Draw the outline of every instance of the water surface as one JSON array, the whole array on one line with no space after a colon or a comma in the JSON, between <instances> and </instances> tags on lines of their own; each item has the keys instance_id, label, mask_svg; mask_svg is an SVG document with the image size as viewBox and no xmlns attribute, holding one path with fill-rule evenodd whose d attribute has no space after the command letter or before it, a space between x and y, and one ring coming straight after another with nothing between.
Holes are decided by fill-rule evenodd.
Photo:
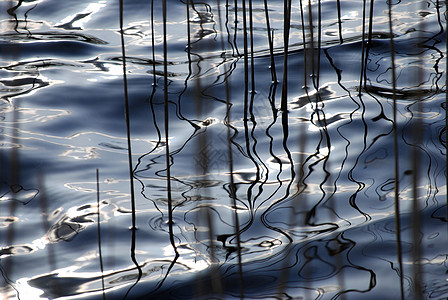
<instances>
[{"instance_id":1,"label":"water surface","mask_svg":"<svg viewBox=\"0 0 448 300\"><path fill-rule=\"evenodd\" d=\"M122 11L123 25L121 29L119 1L47 1L5 1L1 3L0 122L0 241L1 293L4 299L201 299L418 299L445 299L448 295L447 275L446 112L446 1L398 1L392 3L393 33L389 29L388 4L354 1L292 1L289 20L282 1L267 1L230 1L167 1L166 32L164 28L162 1L125 1ZM129 135L126 126L126 98L128 102Z\"/></svg>"}]
</instances>

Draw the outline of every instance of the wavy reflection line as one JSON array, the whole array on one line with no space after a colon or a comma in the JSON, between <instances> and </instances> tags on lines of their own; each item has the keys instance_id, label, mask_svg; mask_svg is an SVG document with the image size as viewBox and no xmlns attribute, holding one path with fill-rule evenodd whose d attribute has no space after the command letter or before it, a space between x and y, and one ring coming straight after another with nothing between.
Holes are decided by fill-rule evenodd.
<instances>
[{"instance_id":1,"label":"wavy reflection line","mask_svg":"<svg viewBox=\"0 0 448 300\"><path fill-rule=\"evenodd\" d=\"M231 201L231 207L233 211L234 228L234 234L236 238L236 246L238 265L238 275L239 295L241 300L244 299L244 292L243 275L242 260L241 245L240 228L239 215L238 217L236 198L237 200L235 182L234 178L233 155L232 143L233 137L237 134L236 129L232 127L231 107L230 94L230 79L228 79L233 69L236 67L236 61L232 70L232 68L228 72L226 63L224 66L224 74L230 74L225 80L225 82L226 116L225 114L224 123L226 127L227 139L228 164L229 172L229 194ZM227 29L228 15L228 0L226 0L226 21L225 25ZM220 31L222 33L222 28L221 13L218 14ZM225 48L223 39L221 39L221 49L223 52ZM220 6L220 0L217 0L218 10ZM228 37L228 41L230 41L230 35L227 30ZM225 244L225 239L223 242L223 248ZM229 42L229 43L233 49L233 45ZM234 133L232 136L232 129Z\"/></svg>"},{"instance_id":2,"label":"wavy reflection line","mask_svg":"<svg viewBox=\"0 0 448 300\"><path fill-rule=\"evenodd\" d=\"M165 136L165 141L166 145L165 148L166 177L167 190L168 208L168 215L169 235L170 243L175 253L175 256L166 273L168 277L168 275L175 264L180 255L179 254L174 240L173 223L173 211L171 189L170 155L169 140L169 118L168 95L168 88L167 67L168 63L167 42L167 5L166 0L162 0L162 10L163 32L163 49L164 63L163 67L164 73L164 114Z\"/></svg>"},{"instance_id":3,"label":"wavy reflection line","mask_svg":"<svg viewBox=\"0 0 448 300\"><path fill-rule=\"evenodd\" d=\"M24 20L25 24L24 28L27 32L28 33L28 37L31 37L32 35L31 31L28 28L28 13L32 11L33 9L37 7L37 4L36 4L33 6L24 13Z\"/></svg>"},{"instance_id":4,"label":"wavy reflection line","mask_svg":"<svg viewBox=\"0 0 448 300\"><path fill-rule=\"evenodd\" d=\"M214 209L210 203L203 203L202 205L198 205L197 224L200 224L203 219L206 227L206 240L208 240L207 246L211 263L210 272L207 277L209 277L211 282L211 287L204 286L200 276L197 281L196 294L198 298L203 298L205 294L211 293L214 294L216 293L218 298L221 298L223 294L222 280L219 271L216 266L217 260L214 243L215 230L210 211ZM201 180L208 182L210 163L209 151L206 150L210 142L207 134L207 130L198 134L197 148L196 161L197 162L196 173ZM196 65L197 71L197 76L194 78L195 86L194 100L196 108L196 115L198 119L203 119L204 111L207 107L204 106L204 96L201 78L200 74L202 69L200 64L203 60L199 59ZM206 199L210 197L208 194L206 189L201 190L202 183L198 182L197 187L197 193ZM198 46L198 52L203 52L204 48L205 48L203 43L199 43L203 38L198 38L195 42ZM199 23L203 31L203 23L201 17ZM201 13L195 10L198 15ZM196 230L195 235L199 234ZM198 53L197 57L201 57ZM204 60L204 64L208 61ZM208 115L206 111L204 115ZM194 2L193 5L194 10Z\"/></svg>"},{"instance_id":5,"label":"wavy reflection line","mask_svg":"<svg viewBox=\"0 0 448 300\"><path fill-rule=\"evenodd\" d=\"M124 5L123 0L119 0L119 19L120 31L121 45L122 59L123 81L124 96L125 116L126 129L128 154L128 168L130 184L131 204L132 225L131 230L131 246L130 253L132 262L134 263L138 271L138 276L135 283L128 289L124 297L126 299L131 291L137 284L140 280L143 274L142 270L139 264L136 259L135 253L136 245L136 210L134 188L134 175L133 170L131 141L130 124L129 99L128 92L127 72L126 65L126 55L123 25L124 21Z\"/></svg>"},{"instance_id":6,"label":"wavy reflection line","mask_svg":"<svg viewBox=\"0 0 448 300\"><path fill-rule=\"evenodd\" d=\"M316 97L315 108L314 108L310 118L312 123L313 115L317 115L317 123L323 123L325 126L319 126L319 140L314 154L310 155L305 162L309 161L313 158L317 158L315 162L309 165L309 172L303 179L304 183L309 176L310 180L315 167L322 162L322 169L325 174L323 180L319 184L319 188L322 193L322 195L315 205L307 212L305 224L308 224L312 226L318 226L329 225L329 231L335 230L339 227L337 224L330 222L325 222L318 224L313 221L314 218L319 207L326 197L326 192L324 188L325 183L329 180L331 173L327 169L327 164L329 160L331 152L331 143L327 127L327 123L323 109L324 105L319 92L317 90ZM318 157L324 148L328 153L321 158ZM313 106L307 89L306 93L309 103ZM321 102L321 108L317 107ZM327 199L330 200L331 196Z\"/></svg>"},{"instance_id":7,"label":"wavy reflection line","mask_svg":"<svg viewBox=\"0 0 448 300\"><path fill-rule=\"evenodd\" d=\"M279 170L276 175L277 187L262 201L258 205L257 209L272 199L277 193L283 185L283 181L281 180L281 176L283 172L283 163L279 156L274 153L274 144L275 140L272 134L271 135L271 130L277 122L278 116L278 111L279 111L276 107L276 102L275 98L276 90L279 82L275 82L270 85L268 99L271 107L272 117L272 121L267 127L265 131L266 135L269 139L269 154L277 164L278 162ZM268 178L269 174L266 174L266 178Z\"/></svg>"},{"instance_id":8,"label":"wavy reflection line","mask_svg":"<svg viewBox=\"0 0 448 300\"><path fill-rule=\"evenodd\" d=\"M344 124L340 126L336 129L339 135L344 139L346 143L345 150L344 149L345 154L343 159L341 163L340 171L335 179L334 184L336 185L340 178L342 178L342 173L346 164L346 163L349 158L349 148L351 144L350 139L344 136L341 131L343 127L348 126L353 123L353 118L357 112L361 107L351 94L350 90L342 84L342 70L337 67L334 61L329 52L329 49L324 49L324 53L330 65L334 70L337 76L337 82L340 87L344 90L352 101L357 107L349 114L349 121ZM351 201L349 201L350 205L358 211L362 213L355 203L355 206L353 206ZM347 219L344 219L350 226L351 222Z\"/></svg>"},{"instance_id":9,"label":"wavy reflection line","mask_svg":"<svg viewBox=\"0 0 448 300\"><path fill-rule=\"evenodd\" d=\"M318 206L323 202L326 197L326 192L324 188L325 183L331 179L331 173L327 170L331 167L326 166L330 164L331 148L331 142L328 130L327 120L325 116L324 107L325 105L321 98L321 94L319 91L319 85L321 58L321 47L322 23L321 13L322 14L321 4L320 0L318 2L318 22L317 45L317 52L316 63L313 50L311 54L312 55L311 59L313 63L312 70L316 69L316 74L313 70L313 82L316 92L316 97L315 108L311 116L311 120L313 120L313 115L317 115L317 123L319 124L323 123L323 126L319 126L320 138L316 151L320 153L321 143L324 142L324 149L328 149L328 153L322 159L322 169L325 175L324 178L318 186L322 193L322 196L310 212L317 209ZM330 201L332 197L336 192L336 186L332 193L331 193L326 201ZM313 36L313 28L310 22L311 44L313 44L312 40ZM310 19L312 15L310 6ZM308 99L309 97L308 91L306 91ZM313 105L309 99L310 105ZM315 63L316 67L313 67ZM333 229L337 229L337 226Z\"/></svg>"},{"instance_id":10,"label":"wavy reflection line","mask_svg":"<svg viewBox=\"0 0 448 300\"><path fill-rule=\"evenodd\" d=\"M19 23L19 19L18 21L17 14L15 12L23 3L24 0L18 0L17 4L14 6L6 10L9 15L13 17L14 17L15 21L14 32L15 30L18 34L19 33L18 29Z\"/></svg>"},{"instance_id":11,"label":"wavy reflection line","mask_svg":"<svg viewBox=\"0 0 448 300\"><path fill-rule=\"evenodd\" d=\"M367 141L368 127L365 118L366 110L366 106L362 98L362 95L358 94L358 96L361 112L362 131L362 148L360 152L356 158L351 169L349 170L348 175L348 179L356 184L358 187L355 193L351 194L349 198L349 202L351 206L364 216L366 222L371 219L371 216L365 212L361 210L356 202L358 194L365 188L366 184L363 182L356 180L354 174L353 174L357 167L360 159L362 155L366 152L367 146Z\"/></svg>"},{"instance_id":12,"label":"wavy reflection line","mask_svg":"<svg viewBox=\"0 0 448 300\"><path fill-rule=\"evenodd\" d=\"M230 8L229 0L225 0L225 19L224 26L226 30L227 40L227 42L230 46L232 50L232 56L236 56L235 51L235 47L232 42L231 35L229 27L230 14L229 13L229 6ZM223 31L224 30L220 29L220 32L223 33ZM221 0L217 0L219 1Z\"/></svg>"},{"instance_id":13,"label":"wavy reflection line","mask_svg":"<svg viewBox=\"0 0 448 300\"><path fill-rule=\"evenodd\" d=\"M331 183L333 178L332 173L328 170L332 170L331 160L330 160L332 152L332 145L328 128L327 120L324 109L325 105L321 98L321 93L316 90L316 106L321 102L321 108L316 110L318 117L318 122L323 122L324 126L320 127L319 130L321 137L325 139L325 146L328 151L327 155L323 159L323 163L322 168L325 174L325 177L319 185L319 187L322 193L322 197L315 206L316 207L322 202L325 206L328 202L329 214L330 214L329 218L333 222L320 224L320 226L329 224L333 231L338 229L337 220L338 214L337 214L335 198L337 191L336 178L333 182L333 190L328 195L327 199L323 202L326 197L326 192L324 187L327 182ZM337 281L339 286L339 290L345 290L345 281L343 272L336 271ZM341 255L335 255L334 262L334 266L335 270L342 270L343 266L343 263ZM318 62L318 71L317 77L319 77L320 63L320 56L319 54ZM345 294L341 294L341 300L346 299ZM322 114L322 120L320 120L320 111ZM317 84L319 87L319 81L317 78ZM320 54L320 44L319 46L319 52Z\"/></svg>"},{"instance_id":14,"label":"wavy reflection line","mask_svg":"<svg viewBox=\"0 0 448 300\"><path fill-rule=\"evenodd\" d=\"M266 165L260 157L256 149L258 142L255 133L257 124L255 115L253 110L254 106L254 100L255 94L251 92L251 97L250 102L249 111L252 122L253 125L251 129L250 136L253 141L252 150L254 157L258 160L258 164L255 160L253 164L256 164L257 168L256 176L254 180L254 185L249 188L255 187L255 184L259 183L258 192L253 198L254 207L257 200L262 194L263 190L263 185L267 182L269 174L269 170ZM263 172L265 175L262 177ZM260 180L263 178L264 176L264 180Z\"/></svg>"},{"instance_id":15,"label":"wavy reflection line","mask_svg":"<svg viewBox=\"0 0 448 300\"><path fill-rule=\"evenodd\" d=\"M292 206L289 213L288 232L293 232L294 228L299 225L299 221L296 215L296 211L300 211L300 207L307 207L307 198L303 188L304 164L305 150L307 142L307 135L304 124L299 127L301 127L298 139L299 141L299 156L298 163L292 167L296 168L297 180L296 184L297 186L297 192L295 196L292 201ZM279 280L278 289L278 293L277 291L279 297L286 293L286 289L288 278L289 273L291 272L292 266L290 268L290 257L291 255L287 249L294 244L289 243L285 248L285 256L283 260L283 264ZM308 288L307 284L305 284L305 294L307 294ZM307 98L309 103L311 102L307 93ZM298 263L297 260L294 265ZM292 182L295 180L291 180Z\"/></svg>"},{"instance_id":16,"label":"wavy reflection line","mask_svg":"<svg viewBox=\"0 0 448 300\"><path fill-rule=\"evenodd\" d=\"M248 43L247 22L247 18L246 1L242 0L243 26L243 33L244 55L243 59L244 63L244 109L243 107L244 113L243 119L245 142L246 153L248 157L253 163L256 170L256 179L251 182L250 186L247 190L246 195L250 211L251 217L249 222L243 231L249 228L253 222L254 210L254 205L252 197L252 189L257 183L260 170L258 165L251 153L250 144L249 123L248 125L249 117L248 118L249 110L249 60ZM252 124L255 126L254 122L255 121L251 119Z\"/></svg>"},{"instance_id":17,"label":"wavy reflection line","mask_svg":"<svg viewBox=\"0 0 448 300\"><path fill-rule=\"evenodd\" d=\"M346 243L347 251L346 258L347 262L355 268L369 273L370 275L369 285L367 289L363 291L358 289L347 289L343 291L338 292L332 299L336 300L340 296L344 294L347 294L351 292L358 292L362 294L368 293L370 291L377 285L376 275L373 270L371 270L361 266L353 264L350 259L350 253L354 248L356 246L356 242L348 238L344 237L344 233L341 233L340 237L343 242Z\"/></svg>"},{"instance_id":18,"label":"wavy reflection line","mask_svg":"<svg viewBox=\"0 0 448 300\"><path fill-rule=\"evenodd\" d=\"M332 151L331 139L328 130L327 118L326 118L324 109L325 104L322 100L320 90L319 92L320 84L321 52L322 34L322 6L320 0L318 2L318 27L316 67L316 74L313 74L313 81L316 92L316 101L311 120L313 119L313 114L317 114L317 123L323 123L323 126L319 126L320 138L319 145L324 138L324 146L329 152L324 156L323 160L322 169L325 175L319 186L322 196L311 210L310 213L318 207L322 203L328 203L330 218L333 222L319 224L319 226L325 225L329 225L332 230L336 230L340 227L336 223L334 218L337 214L334 204L337 188L336 179L333 184L333 191L328 194L328 198L324 187L327 181L332 182L331 165L331 161L330 159ZM344 290L345 286L344 276L343 276L342 272L337 272L337 278L340 290ZM342 269L342 261L339 255L335 259L335 269ZM308 90L306 90L309 103L313 106L309 97ZM314 50L311 54L312 55L313 67L314 65ZM313 27L310 25L310 31L313 32ZM345 299L345 297L342 293L341 299ZM319 152L320 145L317 147L317 152ZM301 159L303 162L303 154L301 154ZM307 216L311 216L311 214L307 214Z\"/></svg>"}]
</instances>

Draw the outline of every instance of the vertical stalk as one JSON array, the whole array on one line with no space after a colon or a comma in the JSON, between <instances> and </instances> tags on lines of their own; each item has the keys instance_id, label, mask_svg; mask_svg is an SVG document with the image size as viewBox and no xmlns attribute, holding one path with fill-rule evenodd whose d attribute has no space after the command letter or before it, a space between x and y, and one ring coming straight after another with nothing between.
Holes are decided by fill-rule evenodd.
<instances>
[{"instance_id":1,"label":"vertical stalk","mask_svg":"<svg viewBox=\"0 0 448 300\"><path fill-rule=\"evenodd\" d=\"M395 57L394 38L392 16L392 1L388 1L388 19L389 23L390 45L391 68L392 76L392 83L393 115L393 128L394 150L394 206L395 226L396 244L399 278L400 276L400 291L401 299L404 300L404 282L403 273L402 250L401 227L400 211L399 180L399 156L397 118L397 114L396 83L396 74Z\"/></svg>"},{"instance_id":2,"label":"vertical stalk","mask_svg":"<svg viewBox=\"0 0 448 300\"><path fill-rule=\"evenodd\" d=\"M248 0L249 4L249 18L250 38L250 49L251 69L251 92L253 95L256 91L255 90L255 79L254 60L254 50L253 31L253 25L252 0Z\"/></svg>"},{"instance_id":3,"label":"vertical stalk","mask_svg":"<svg viewBox=\"0 0 448 300\"><path fill-rule=\"evenodd\" d=\"M319 91L320 83L320 59L321 51L322 31L322 9L321 0L318 0L318 27L317 48L317 65L315 77L316 86L316 90ZM317 98L319 98L319 93L318 96Z\"/></svg>"},{"instance_id":4,"label":"vertical stalk","mask_svg":"<svg viewBox=\"0 0 448 300\"><path fill-rule=\"evenodd\" d=\"M317 90L316 83L314 79L315 74L316 76L315 67L315 60L314 51L315 53L314 46L314 26L313 17L312 4L311 0L308 0L308 22L310 38L310 44L309 51L311 56L310 60L311 64L311 75L313 79L313 85L316 90Z\"/></svg>"},{"instance_id":5,"label":"vertical stalk","mask_svg":"<svg viewBox=\"0 0 448 300\"><path fill-rule=\"evenodd\" d=\"M343 44L342 27L342 22L341 9L340 0L337 0L337 8L338 22L338 26L339 38L340 44Z\"/></svg>"},{"instance_id":6,"label":"vertical stalk","mask_svg":"<svg viewBox=\"0 0 448 300\"><path fill-rule=\"evenodd\" d=\"M291 4L291 0L284 0L284 41L283 39L284 45L284 50L283 73L282 90L281 109L283 114L287 115L287 96L288 84L287 86L288 78L288 62L289 42L290 26Z\"/></svg>"},{"instance_id":7,"label":"vertical stalk","mask_svg":"<svg viewBox=\"0 0 448 300\"><path fill-rule=\"evenodd\" d=\"M302 34L303 52L303 73L304 79L303 77L304 82L303 87L307 92L308 90L308 70L307 66L308 62L307 57L307 41L305 27L305 19L303 5L302 0L299 0L301 17L302 30Z\"/></svg>"},{"instance_id":8,"label":"vertical stalk","mask_svg":"<svg viewBox=\"0 0 448 300\"><path fill-rule=\"evenodd\" d=\"M268 5L267 0L264 0L264 6L266 21L266 27L268 39L269 48L270 52L270 66L272 82L274 83L278 83L275 66L273 41L274 30L272 28L272 32L271 34L270 19L269 21Z\"/></svg>"},{"instance_id":9,"label":"vertical stalk","mask_svg":"<svg viewBox=\"0 0 448 300\"><path fill-rule=\"evenodd\" d=\"M163 0L162 4L163 24L163 52L164 88L164 112L165 146L165 159L167 174L166 173L167 187L168 215L168 222L169 228L170 242L176 254L176 258L179 255L176 248L174 240L173 227L173 208L172 203L171 184L170 161L169 138L169 121L168 80L167 73L168 75L167 64L168 66L167 55L167 7L166 0Z\"/></svg>"},{"instance_id":10,"label":"vertical stalk","mask_svg":"<svg viewBox=\"0 0 448 300\"><path fill-rule=\"evenodd\" d=\"M243 272L242 269L241 244L240 235L240 229L239 219L237 211L236 194L236 189L234 180L233 159L232 141L231 128L231 107L232 105L230 99L230 79L225 81L226 112L226 115L224 120L227 130L227 150L228 154L229 176L229 193L231 200L231 207L234 213L233 215L235 231L236 240L237 246L236 245L238 264L238 279L240 298L242 300L244 299ZM221 15L219 12L219 24L220 32L223 33L222 26ZM221 49L225 52L224 42L221 38ZM227 64L224 63L224 74L227 74ZM220 0L217 0L218 10L220 7ZM227 7L226 9L226 19L227 17ZM227 6L227 0L226 1L226 8Z\"/></svg>"},{"instance_id":11,"label":"vertical stalk","mask_svg":"<svg viewBox=\"0 0 448 300\"><path fill-rule=\"evenodd\" d=\"M445 55L446 59L445 66L446 66L445 73L445 143L446 147L445 152L446 157L445 162L446 187L448 187L448 91L447 93L448 85L448 55ZM445 22L446 20L445 27L445 40L448 40L448 0L445 0ZM448 191L446 191L446 203L447 207L446 218L448 221ZM445 43L445 47L446 49L446 45ZM447 225L448 227L448 223L447 221Z\"/></svg>"},{"instance_id":12,"label":"vertical stalk","mask_svg":"<svg viewBox=\"0 0 448 300\"><path fill-rule=\"evenodd\" d=\"M362 27L362 31L361 42L362 40L361 49L361 67L359 83L359 91L358 96L361 96L362 92L364 73L365 64L364 66L365 58L365 30L366 10L366 0L363 0L363 6Z\"/></svg>"},{"instance_id":13,"label":"vertical stalk","mask_svg":"<svg viewBox=\"0 0 448 300\"><path fill-rule=\"evenodd\" d=\"M136 281L128 290L125 297L129 294L131 290L139 281L143 274L141 268L138 263L136 259L135 253L136 245L136 211L135 200L134 187L133 172L132 153L130 133L130 114L129 107L128 84L127 79L126 56L124 34L124 7L123 0L119 0L119 21L121 42L122 58L123 85L124 91L124 98L125 118L126 128L128 155L128 163L130 186L131 216L132 220L131 235L131 246L130 253L132 262L135 264L138 274Z\"/></svg>"},{"instance_id":14,"label":"vertical stalk","mask_svg":"<svg viewBox=\"0 0 448 300\"><path fill-rule=\"evenodd\" d=\"M97 232L98 240L99 258L101 274L102 288L102 299L104 300L106 299L105 292L104 271L102 254L101 235L101 230L100 221L101 223L100 216L100 194L99 175L99 171L100 170L96 169L96 180L97 200Z\"/></svg>"},{"instance_id":15,"label":"vertical stalk","mask_svg":"<svg viewBox=\"0 0 448 300\"><path fill-rule=\"evenodd\" d=\"M413 283L413 287L414 299L423 299L422 280L421 251L421 231L420 210L420 205L419 200L420 194L418 190L420 182L419 178L421 157L420 148L422 141L422 127L424 126L422 117L423 107L423 94L419 93L418 99L416 101L416 112L414 116L415 121L412 127L412 132L414 140L413 145L412 154L412 239ZM423 81L423 71L424 63L422 57L424 53L424 39L423 34L425 29L424 18L422 15L422 20L419 25L418 47L419 53L418 61L417 84L417 88L420 88L420 85ZM425 8L426 1L422 1L420 9L423 11Z\"/></svg>"},{"instance_id":16,"label":"vertical stalk","mask_svg":"<svg viewBox=\"0 0 448 300\"><path fill-rule=\"evenodd\" d=\"M151 38L152 58L152 62L153 82L153 86L155 87L157 83L156 82L156 74L155 51L155 43L154 24L154 0L151 0L150 18L151 28Z\"/></svg>"}]
</instances>

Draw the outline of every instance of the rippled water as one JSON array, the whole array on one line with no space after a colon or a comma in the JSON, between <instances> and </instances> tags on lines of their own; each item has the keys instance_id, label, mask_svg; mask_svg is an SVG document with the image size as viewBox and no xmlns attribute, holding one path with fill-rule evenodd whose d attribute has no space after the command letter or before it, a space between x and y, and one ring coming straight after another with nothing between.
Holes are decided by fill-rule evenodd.
<instances>
[{"instance_id":1,"label":"rippled water","mask_svg":"<svg viewBox=\"0 0 448 300\"><path fill-rule=\"evenodd\" d=\"M122 33L119 1L21 1L1 1L0 124L1 128L0 257L2 299L183 299L419 299L446 299L448 295L447 257L446 128L446 1L393 1L393 58L391 50L387 1L334 1L292 1L289 24L283 1L167 1L166 32L164 28L162 1L124 1ZM129 136L126 129L126 99L129 105ZM133 194L130 178L130 165L133 173Z\"/></svg>"}]
</instances>

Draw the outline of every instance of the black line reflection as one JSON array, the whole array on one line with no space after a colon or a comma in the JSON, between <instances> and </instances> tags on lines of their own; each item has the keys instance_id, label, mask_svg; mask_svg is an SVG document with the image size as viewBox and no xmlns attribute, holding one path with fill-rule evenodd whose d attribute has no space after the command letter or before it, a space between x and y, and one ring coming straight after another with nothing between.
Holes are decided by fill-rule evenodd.
<instances>
[{"instance_id":1,"label":"black line reflection","mask_svg":"<svg viewBox=\"0 0 448 300\"><path fill-rule=\"evenodd\" d=\"M405 300L404 286L402 248L400 206L400 197L399 193L400 189L399 182L399 172L400 168L399 163L399 157L397 119L397 114L396 83L395 49L393 36L394 36L393 30L392 13L392 4L389 0L388 7L388 12L390 40L391 69L392 94L393 106L393 127L394 149L394 200L395 222L396 242L398 269L400 280L400 291L401 299Z\"/></svg>"},{"instance_id":2,"label":"black line reflection","mask_svg":"<svg viewBox=\"0 0 448 300\"><path fill-rule=\"evenodd\" d=\"M413 278L413 286L412 286L414 298L417 299L423 299L423 268L421 263L422 251L421 229L424 224L422 224L420 215L421 211L420 196L424 196L419 192L421 182L420 178L422 155L420 149L422 144L424 120L421 116L424 108L423 103L424 97L420 96L413 105L415 110L411 112L413 116L413 122L410 126L412 131L411 139L411 144L413 145L411 154L412 164L412 241L413 245L412 250ZM424 65L423 57L425 45L423 34L425 30L425 21L423 18L419 24L418 46L420 54L417 58L417 63L418 69L416 77L417 80L416 85L417 86L423 82L423 71ZM426 3L422 2L420 8L424 12L425 4Z\"/></svg>"},{"instance_id":3,"label":"black line reflection","mask_svg":"<svg viewBox=\"0 0 448 300\"><path fill-rule=\"evenodd\" d=\"M175 244L173 230L173 210L171 190L171 174L170 170L171 166L170 159L169 136L169 119L168 78L168 72L167 67L168 63L167 40L167 5L166 0L163 0L162 5L163 33L163 52L164 62L163 66L164 74L164 108L165 142L165 153L167 193L168 208L169 239L175 253L175 257L169 267L167 274L169 274L170 269L174 266L179 256L176 245Z\"/></svg>"},{"instance_id":4,"label":"black line reflection","mask_svg":"<svg viewBox=\"0 0 448 300\"><path fill-rule=\"evenodd\" d=\"M87 60L103 72L109 72L107 64L123 65L124 86L146 100L145 124L140 137L150 142L150 146L136 147L128 129L129 180L138 180L141 203L132 198L132 236L131 255L134 265L98 272L95 258L95 274L82 279L74 290L83 286L95 287L99 298L101 281L104 297L126 289L130 298L142 293L148 298L192 297L283 298L345 298L375 295L383 286L383 271L392 274L397 294L400 285L402 299L407 295L405 277L412 275L411 267L401 262L401 252L409 254L409 239L399 222L410 218L409 197L412 182L406 155L399 152L414 142L408 135L425 110L416 112L415 96L425 99L425 109L443 96L443 39L440 32L430 41L421 49L415 50L417 38L407 39L402 28L373 19L374 1L364 2L363 34L351 33L349 28L363 16L350 15L344 1L215 1L204 3L188 0L163 3L151 0L144 24L146 43L141 51L121 32L123 51L121 57ZM427 172L418 188L427 180L433 206L443 192L443 160L433 157L444 153L446 129L438 116L424 122L425 129L437 127L437 136L421 137L419 174ZM418 55L423 59L432 56L429 74L416 85L403 79ZM97 170L98 253L110 246L102 243L100 235L112 224L99 199L99 174ZM44 64L64 67L59 60L45 59L19 63L0 69L5 72L21 68L36 71ZM49 280L59 283L77 278L46 274L29 281L39 287ZM79 227L64 236L58 221L52 242L71 241L83 228ZM9 127L2 125L2 142L10 138ZM372 28L377 24L391 29L377 35ZM18 83L34 83L36 88L45 82L27 78ZM132 171L132 150L141 153ZM382 240L398 244L383 252ZM337 8L337 19L326 20L332 9ZM183 20L186 12L186 23L170 24L171 18ZM49 262L51 270L61 267L59 262ZM148 223L137 232L136 213L140 224ZM171 30L172 26L185 31L187 36ZM384 174L372 174L392 165ZM10 87L13 82L2 80L3 86ZM375 9L386 5L376 0ZM436 212L433 219L446 220ZM163 23L157 13L163 8ZM138 52L126 58L125 51ZM353 284L353 275L363 284ZM2 98L15 101L16 95ZM440 112L447 108L438 102ZM10 276L12 286L17 278ZM49 259L52 245L48 243ZM133 85L145 81L147 85Z\"/></svg>"},{"instance_id":5,"label":"black line reflection","mask_svg":"<svg viewBox=\"0 0 448 300\"><path fill-rule=\"evenodd\" d=\"M134 191L134 177L132 155L130 125L130 118L128 88L125 43L123 26L124 18L124 5L123 0L120 0L119 5L119 19L121 43L123 77L124 99L125 121L126 125L127 147L130 191L131 213L132 222L131 233L131 245L130 254L132 262L135 264L138 274L136 281L127 291L124 297L126 299L132 290L140 280L143 274L142 270L136 259L135 251L136 249L136 207Z\"/></svg>"},{"instance_id":6,"label":"black line reflection","mask_svg":"<svg viewBox=\"0 0 448 300\"><path fill-rule=\"evenodd\" d=\"M367 56L366 53L366 44L365 40L366 36L365 32L366 32L366 9L367 3L366 5L367 0L363 0L362 19L362 30L361 39L362 37L361 46L361 66L359 82L359 92L358 96L360 97L362 92L361 93L363 86L366 84L363 84L365 77L365 70L366 66L365 64Z\"/></svg>"},{"instance_id":7,"label":"black line reflection","mask_svg":"<svg viewBox=\"0 0 448 300\"><path fill-rule=\"evenodd\" d=\"M448 55L445 55L445 169L446 185L448 188L448 93L446 90L448 86ZM445 3L445 40L448 41L448 1L446 0ZM448 191L446 194L446 210L447 230L448 228ZM441 29L443 28L441 25Z\"/></svg>"},{"instance_id":8,"label":"black line reflection","mask_svg":"<svg viewBox=\"0 0 448 300\"><path fill-rule=\"evenodd\" d=\"M268 4L267 0L264 0L264 6L266 22L266 29L268 41L270 57L270 69L273 83L277 83L278 82L275 64L274 53L274 47L273 43L274 33L274 29L271 30L270 22L269 17L269 11Z\"/></svg>"},{"instance_id":9,"label":"black line reflection","mask_svg":"<svg viewBox=\"0 0 448 300\"><path fill-rule=\"evenodd\" d=\"M342 25L341 8L341 0L337 0L336 2L337 8L337 12L338 18L337 16L338 22L338 26L339 40L340 44L343 44L344 40L343 42Z\"/></svg>"},{"instance_id":10,"label":"black line reflection","mask_svg":"<svg viewBox=\"0 0 448 300\"><path fill-rule=\"evenodd\" d=\"M238 274L239 296L241 300L244 299L243 269L242 266L241 240L240 233L240 224L236 199L236 189L234 175L233 148L232 150L232 131L236 134L235 128L232 128L232 121L231 110L232 104L230 100L230 79L225 81L226 116L225 114L224 123L227 129L226 131L229 175L229 185L228 189L231 202L231 208L233 209L234 229L235 227L234 233L236 240L236 248L238 264ZM218 10L218 19L220 32L223 33L222 26L222 20L220 8L220 0L217 0ZM228 13L228 0L226 0L226 25L227 27ZM221 40L221 50L225 52L225 47L223 37ZM228 74L227 66L224 64L224 74ZM223 238L223 247L225 244L225 238ZM216 240L220 240L220 236L218 236ZM231 47L234 48L230 42ZM230 37L228 30L227 33Z\"/></svg>"},{"instance_id":11,"label":"black line reflection","mask_svg":"<svg viewBox=\"0 0 448 300\"><path fill-rule=\"evenodd\" d=\"M101 219L100 198L100 192L99 175L99 171L100 170L96 169L96 179L97 201L97 229L98 243L99 259L101 275L102 292L102 296L103 300L107 299L106 298L105 289L104 275L103 258L102 254L101 233Z\"/></svg>"}]
</instances>

